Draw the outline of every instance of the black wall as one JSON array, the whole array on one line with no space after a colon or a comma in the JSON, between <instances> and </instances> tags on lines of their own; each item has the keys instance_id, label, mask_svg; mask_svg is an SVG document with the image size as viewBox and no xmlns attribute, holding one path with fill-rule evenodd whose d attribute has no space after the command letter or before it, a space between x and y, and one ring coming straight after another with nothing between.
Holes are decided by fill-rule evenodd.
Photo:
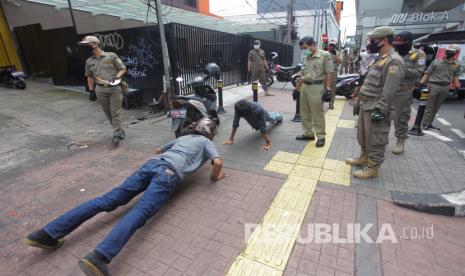
<instances>
[{"instance_id":1,"label":"black wall","mask_svg":"<svg viewBox=\"0 0 465 276\"><path fill-rule=\"evenodd\" d=\"M213 61L218 64L222 71L222 78L225 85L231 85L247 82L247 52L252 49L254 37L247 35L237 35L184 25L171 23L165 26L168 46L170 53L171 72L174 79L181 76L184 80L182 84L202 73L206 64ZM55 85L86 85L84 74L85 61L88 57L85 53L85 49L76 43L86 35L77 35L72 27L47 30L42 30L39 24L14 28L28 75L52 76ZM130 87L142 90L145 103L151 102L153 98L159 98L163 89L163 66L161 49L158 30L157 26L142 27L87 34L99 37L103 50L118 54L127 68L127 74L125 78ZM271 51L278 52L280 57L279 62L284 65L292 65L292 46L262 39L262 47L268 55ZM190 90L180 91L178 84L174 80L176 93L189 94Z\"/></svg>"}]
</instances>

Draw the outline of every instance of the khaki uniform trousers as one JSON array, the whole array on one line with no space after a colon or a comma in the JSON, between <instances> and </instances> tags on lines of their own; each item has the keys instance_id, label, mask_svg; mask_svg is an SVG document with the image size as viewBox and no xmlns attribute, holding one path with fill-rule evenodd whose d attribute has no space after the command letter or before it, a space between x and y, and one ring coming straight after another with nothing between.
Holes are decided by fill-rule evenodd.
<instances>
[{"instance_id":1,"label":"khaki uniform trousers","mask_svg":"<svg viewBox=\"0 0 465 276\"><path fill-rule=\"evenodd\" d=\"M300 112L304 134L305 136L314 137L316 133L317 139L325 138L325 122L323 105L322 96L324 92L323 84L313 84L311 85L303 84L301 89L300 96Z\"/></svg>"},{"instance_id":2,"label":"khaki uniform trousers","mask_svg":"<svg viewBox=\"0 0 465 276\"><path fill-rule=\"evenodd\" d=\"M373 110L361 110L358 121L357 134L357 138L359 143L361 147L361 155L368 155L368 167L375 168L379 168L384 160L385 152L386 145L388 144L388 138L390 127L390 122L387 117L383 122L377 123L373 123L371 120L371 114Z\"/></svg>"},{"instance_id":3,"label":"khaki uniform trousers","mask_svg":"<svg viewBox=\"0 0 465 276\"><path fill-rule=\"evenodd\" d=\"M413 88L412 86L401 86L399 93L394 96L394 118L393 118L395 129L395 135L397 139L405 141L408 137L408 123L410 119L411 115L412 94Z\"/></svg>"},{"instance_id":4,"label":"khaki uniform trousers","mask_svg":"<svg viewBox=\"0 0 465 276\"><path fill-rule=\"evenodd\" d=\"M429 92L428 101L422 122L422 125L427 125L432 124L437 113L439 109L442 104L447 98L449 94L449 86L443 86L431 83L428 83Z\"/></svg>"},{"instance_id":5,"label":"khaki uniform trousers","mask_svg":"<svg viewBox=\"0 0 465 276\"><path fill-rule=\"evenodd\" d=\"M267 78L265 69L260 69L256 70L251 70L251 78L252 82L258 80L264 91L267 91L268 89L267 85L266 84Z\"/></svg>"},{"instance_id":6,"label":"khaki uniform trousers","mask_svg":"<svg viewBox=\"0 0 465 276\"><path fill-rule=\"evenodd\" d=\"M335 72L330 73L331 79L331 93L332 97L330 103L333 104L334 104L335 99L336 95L336 91L337 75L337 71L333 71Z\"/></svg>"},{"instance_id":7,"label":"khaki uniform trousers","mask_svg":"<svg viewBox=\"0 0 465 276\"><path fill-rule=\"evenodd\" d=\"M101 106L107 118L111 124L114 132L121 132L121 115L122 103L123 99L122 90L120 86L109 87L105 87L100 85L96 85L95 90L96 90L97 100Z\"/></svg>"}]
</instances>

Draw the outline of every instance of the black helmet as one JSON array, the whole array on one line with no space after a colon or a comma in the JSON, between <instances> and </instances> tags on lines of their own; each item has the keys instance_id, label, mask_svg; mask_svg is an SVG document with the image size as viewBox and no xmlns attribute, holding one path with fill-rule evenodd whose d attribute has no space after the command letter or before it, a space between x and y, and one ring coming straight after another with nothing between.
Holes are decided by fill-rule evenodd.
<instances>
[{"instance_id":1,"label":"black helmet","mask_svg":"<svg viewBox=\"0 0 465 276\"><path fill-rule=\"evenodd\" d=\"M210 63L206 65L204 72L206 75L215 77L216 79L220 79L221 71L220 67L215 63Z\"/></svg>"},{"instance_id":2,"label":"black helmet","mask_svg":"<svg viewBox=\"0 0 465 276\"><path fill-rule=\"evenodd\" d=\"M275 52L271 52L270 55L269 54L271 60L273 60L277 59L279 55L277 55L279 54Z\"/></svg>"}]
</instances>

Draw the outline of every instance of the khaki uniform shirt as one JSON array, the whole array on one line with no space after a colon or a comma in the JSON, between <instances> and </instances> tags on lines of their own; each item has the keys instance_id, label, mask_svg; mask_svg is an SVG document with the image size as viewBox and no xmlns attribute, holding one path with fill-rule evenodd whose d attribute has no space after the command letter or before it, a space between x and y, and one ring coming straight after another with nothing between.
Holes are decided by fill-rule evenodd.
<instances>
[{"instance_id":1,"label":"khaki uniform shirt","mask_svg":"<svg viewBox=\"0 0 465 276\"><path fill-rule=\"evenodd\" d=\"M123 63L119 57L115 53L109 52L103 52L100 57L91 56L86 60L85 71L85 76L90 77L98 78L103 80L110 81L114 79L119 71L126 69L125 65ZM96 78L96 83L100 82Z\"/></svg>"},{"instance_id":2,"label":"khaki uniform shirt","mask_svg":"<svg viewBox=\"0 0 465 276\"><path fill-rule=\"evenodd\" d=\"M442 83L445 85L449 85L453 81L454 77L458 77L461 72L460 64L455 60L450 63L445 60L434 60L430 65L425 73L429 75L428 80L429 82L433 82Z\"/></svg>"},{"instance_id":3,"label":"khaki uniform shirt","mask_svg":"<svg viewBox=\"0 0 465 276\"><path fill-rule=\"evenodd\" d=\"M361 110L371 110L378 107L384 114L389 114L393 96L399 90L401 81L405 75L405 66L401 57L391 48L389 52L380 57L370 68L360 91L361 101Z\"/></svg>"},{"instance_id":4,"label":"khaki uniform shirt","mask_svg":"<svg viewBox=\"0 0 465 276\"><path fill-rule=\"evenodd\" d=\"M426 62L426 55L423 51L416 49L412 49L408 54L402 57L405 65L405 76L401 82L401 86L409 86L413 89L416 83L422 75L424 71Z\"/></svg>"},{"instance_id":5,"label":"khaki uniform shirt","mask_svg":"<svg viewBox=\"0 0 465 276\"><path fill-rule=\"evenodd\" d=\"M266 58L265 53L262 49L254 50L256 49L249 51L248 56L248 61L250 61L251 66L251 70L265 70L265 66Z\"/></svg>"},{"instance_id":6,"label":"khaki uniform shirt","mask_svg":"<svg viewBox=\"0 0 465 276\"><path fill-rule=\"evenodd\" d=\"M347 64L348 62L349 64L349 54L348 53L344 53L343 56L343 63Z\"/></svg>"},{"instance_id":7,"label":"khaki uniform shirt","mask_svg":"<svg viewBox=\"0 0 465 276\"><path fill-rule=\"evenodd\" d=\"M329 74L334 71L333 65L330 54L328 52L321 50L317 50L317 52L311 56L304 59L304 67L302 71L303 79L305 81L311 81L324 80L327 74Z\"/></svg>"},{"instance_id":8,"label":"khaki uniform shirt","mask_svg":"<svg viewBox=\"0 0 465 276\"><path fill-rule=\"evenodd\" d=\"M328 53L330 53L333 65L334 71L338 71L339 62L338 64L336 60L336 59L339 55L339 52L336 51L336 54L334 54L330 52Z\"/></svg>"}]
</instances>

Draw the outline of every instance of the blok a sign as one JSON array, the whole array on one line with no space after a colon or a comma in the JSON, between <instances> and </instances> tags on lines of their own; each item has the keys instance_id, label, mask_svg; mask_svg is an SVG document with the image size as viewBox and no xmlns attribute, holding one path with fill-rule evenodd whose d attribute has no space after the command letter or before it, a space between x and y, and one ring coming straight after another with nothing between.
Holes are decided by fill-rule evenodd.
<instances>
[{"instance_id":1,"label":"blok a sign","mask_svg":"<svg viewBox=\"0 0 465 276\"><path fill-rule=\"evenodd\" d=\"M392 15L390 20L390 24L409 24L428 23L449 21L449 15L447 11L443 11L445 12L431 12L425 13L421 12L413 13L397 13Z\"/></svg>"}]
</instances>

